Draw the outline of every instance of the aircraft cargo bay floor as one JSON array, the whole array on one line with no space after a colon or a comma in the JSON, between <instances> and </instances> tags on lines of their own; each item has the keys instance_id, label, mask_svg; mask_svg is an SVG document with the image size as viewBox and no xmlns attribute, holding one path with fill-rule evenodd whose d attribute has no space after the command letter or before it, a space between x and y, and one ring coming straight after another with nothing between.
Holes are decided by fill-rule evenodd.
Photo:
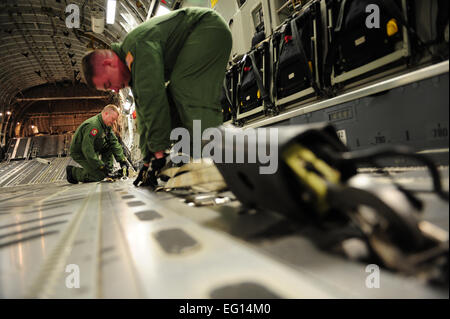
<instances>
[{"instance_id":1,"label":"aircraft cargo bay floor","mask_svg":"<svg viewBox=\"0 0 450 319\"><path fill-rule=\"evenodd\" d=\"M133 187L132 180L71 185L63 180L56 173L55 182L46 184L26 184L0 188L0 298L278 298L448 298L448 291L381 269L379 289L366 288L366 264L349 260L320 250L312 241L303 235L304 228L278 214L269 212L241 213L240 205L229 192L222 193L214 205L198 207L182 198L163 192L153 193L149 189ZM425 212L423 217L448 231L449 227L448 205L430 193L424 192L420 195L425 201ZM397 171L397 175L411 188L425 190L431 187L427 172L419 169ZM75 271L79 273L79 288L70 288ZM448 190L448 167L441 170L444 177L443 186Z\"/></svg>"}]
</instances>

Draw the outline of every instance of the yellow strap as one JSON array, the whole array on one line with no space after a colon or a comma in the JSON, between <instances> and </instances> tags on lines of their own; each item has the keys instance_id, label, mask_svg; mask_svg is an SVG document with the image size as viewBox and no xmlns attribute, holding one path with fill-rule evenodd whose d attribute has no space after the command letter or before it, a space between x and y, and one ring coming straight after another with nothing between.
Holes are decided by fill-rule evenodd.
<instances>
[{"instance_id":1,"label":"yellow strap","mask_svg":"<svg viewBox=\"0 0 450 319\"><path fill-rule=\"evenodd\" d=\"M217 191L226 189L227 186L222 176L211 159L202 159L200 163L195 163L191 162L179 167L174 167L166 169L159 174L170 177L169 181L161 189L168 190L175 188L182 188L189 187L196 192L206 192Z\"/></svg>"},{"instance_id":2,"label":"yellow strap","mask_svg":"<svg viewBox=\"0 0 450 319\"><path fill-rule=\"evenodd\" d=\"M192 171L205 168L206 167L214 166L214 162L210 159L208 158L204 158L198 163L194 163L191 157L191 162L185 164L179 167L174 167L168 168L160 172L160 175L164 175L169 177L173 177L183 172L188 171Z\"/></svg>"},{"instance_id":3,"label":"yellow strap","mask_svg":"<svg viewBox=\"0 0 450 319\"><path fill-rule=\"evenodd\" d=\"M223 186L225 184L222 176L218 170L215 166L211 166L202 169L190 171L172 178L168 181L164 187L164 189L168 189L184 187L189 187L211 183L223 182Z\"/></svg>"},{"instance_id":4,"label":"yellow strap","mask_svg":"<svg viewBox=\"0 0 450 319\"><path fill-rule=\"evenodd\" d=\"M339 183L340 177L340 172L332 168L325 162L317 157L308 149L297 144L294 144L283 152L283 158L288 166L295 172L298 177L300 182L314 191L318 198L317 207L321 212L325 211L328 207L326 202L327 188L328 190L327 182L336 184ZM308 163L314 166L315 169L321 173L323 177L307 169L306 167Z\"/></svg>"},{"instance_id":5,"label":"yellow strap","mask_svg":"<svg viewBox=\"0 0 450 319\"><path fill-rule=\"evenodd\" d=\"M172 168L168 168L161 172L160 175L163 175L171 178L175 176L179 170L181 168L179 167L170 167Z\"/></svg>"}]
</instances>

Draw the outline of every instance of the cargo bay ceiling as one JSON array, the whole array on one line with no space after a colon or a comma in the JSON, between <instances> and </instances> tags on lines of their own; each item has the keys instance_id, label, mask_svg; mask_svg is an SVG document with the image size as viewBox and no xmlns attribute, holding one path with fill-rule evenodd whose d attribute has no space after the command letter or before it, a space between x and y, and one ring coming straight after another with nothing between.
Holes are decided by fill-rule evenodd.
<instances>
[{"instance_id":1,"label":"cargo bay ceiling","mask_svg":"<svg viewBox=\"0 0 450 319\"><path fill-rule=\"evenodd\" d=\"M91 48L106 48L113 42L121 41L128 31L151 16L157 1L147 0L116 0L115 24L106 24L107 0L1 0L0 8L0 112L12 111L25 102L36 98L44 99L48 97L82 95L94 98L105 94L87 89L81 80L80 66L82 56ZM93 21L103 29L100 33L97 27L93 29ZM79 16L79 27L76 23ZM33 97L29 97L31 90Z\"/></svg>"}]
</instances>

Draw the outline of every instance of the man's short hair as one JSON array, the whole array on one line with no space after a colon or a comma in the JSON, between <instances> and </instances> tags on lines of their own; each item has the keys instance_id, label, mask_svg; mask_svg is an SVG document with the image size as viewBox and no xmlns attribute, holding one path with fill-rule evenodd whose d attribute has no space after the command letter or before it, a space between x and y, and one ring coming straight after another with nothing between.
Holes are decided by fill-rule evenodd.
<instances>
[{"instance_id":1,"label":"man's short hair","mask_svg":"<svg viewBox=\"0 0 450 319\"><path fill-rule=\"evenodd\" d=\"M119 116L120 114L119 108L115 105L113 104L109 104L107 105L103 108L102 113L104 113L108 111L113 111L117 113Z\"/></svg>"},{"instance_id":2,"label":"man's short hair","mask_svg":"<svg viewBox=\"0 0 450 319\"><path fill-rule=\"evenodd\" d=\"M94 57L97 53L97 51L96 50L92 50L84 55L82 58L82 75L86 83L89 87L96 88L92 80L95 75L94 72Z\"/></svg>"}]
</instances>

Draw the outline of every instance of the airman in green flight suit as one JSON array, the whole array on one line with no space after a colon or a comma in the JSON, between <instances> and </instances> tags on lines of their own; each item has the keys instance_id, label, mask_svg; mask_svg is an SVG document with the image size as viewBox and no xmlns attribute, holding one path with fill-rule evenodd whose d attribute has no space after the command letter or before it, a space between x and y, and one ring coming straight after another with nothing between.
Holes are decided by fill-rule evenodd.
<instances>
[{"instance_id":1,"label":"airman in green flight suit","mask_svg":"<svg viewBox=\"0 0 450 319\"><path fill-rule=\"evenodd\" d=\"M220 93L232 45L232 37L228 25L220 15L211 9L190 7L173 11L165 15L149 19L130 32L121 44L112 44L112 50L94 50L83 57L82 64L83 75L87 84L99 90L110 90L117 91L125 87L131 87L136 104L138 127L140 138L140 148L144 158L144 166L148 167L149 163L162 158L163 152L171 145L170 136L172 129L181 125L189 130L192 136L193 120L200 120L202 130L222 124L222 112L220 104Z\"/></svg>"},{"instance_id":2,"label":"airman in green flight suit","mask_svg":"<svg viewBox=\"0 0 450 319\"><path fill-rule=\"evenodd\" d=\"M69 165L66 169L67 175L67 180L71 183L75 184L79 182L90 182L101 181L113 170L114 158L119 162L122 168L129 168L121 146L117 138L112 130L112 126L119 116L119 109L114 105L110 104L105 106L101 113L86 120L78 127L73 137L70 148L70 155L72 159L82 166L82 168Z\"/></svg>"}]
</instances>

